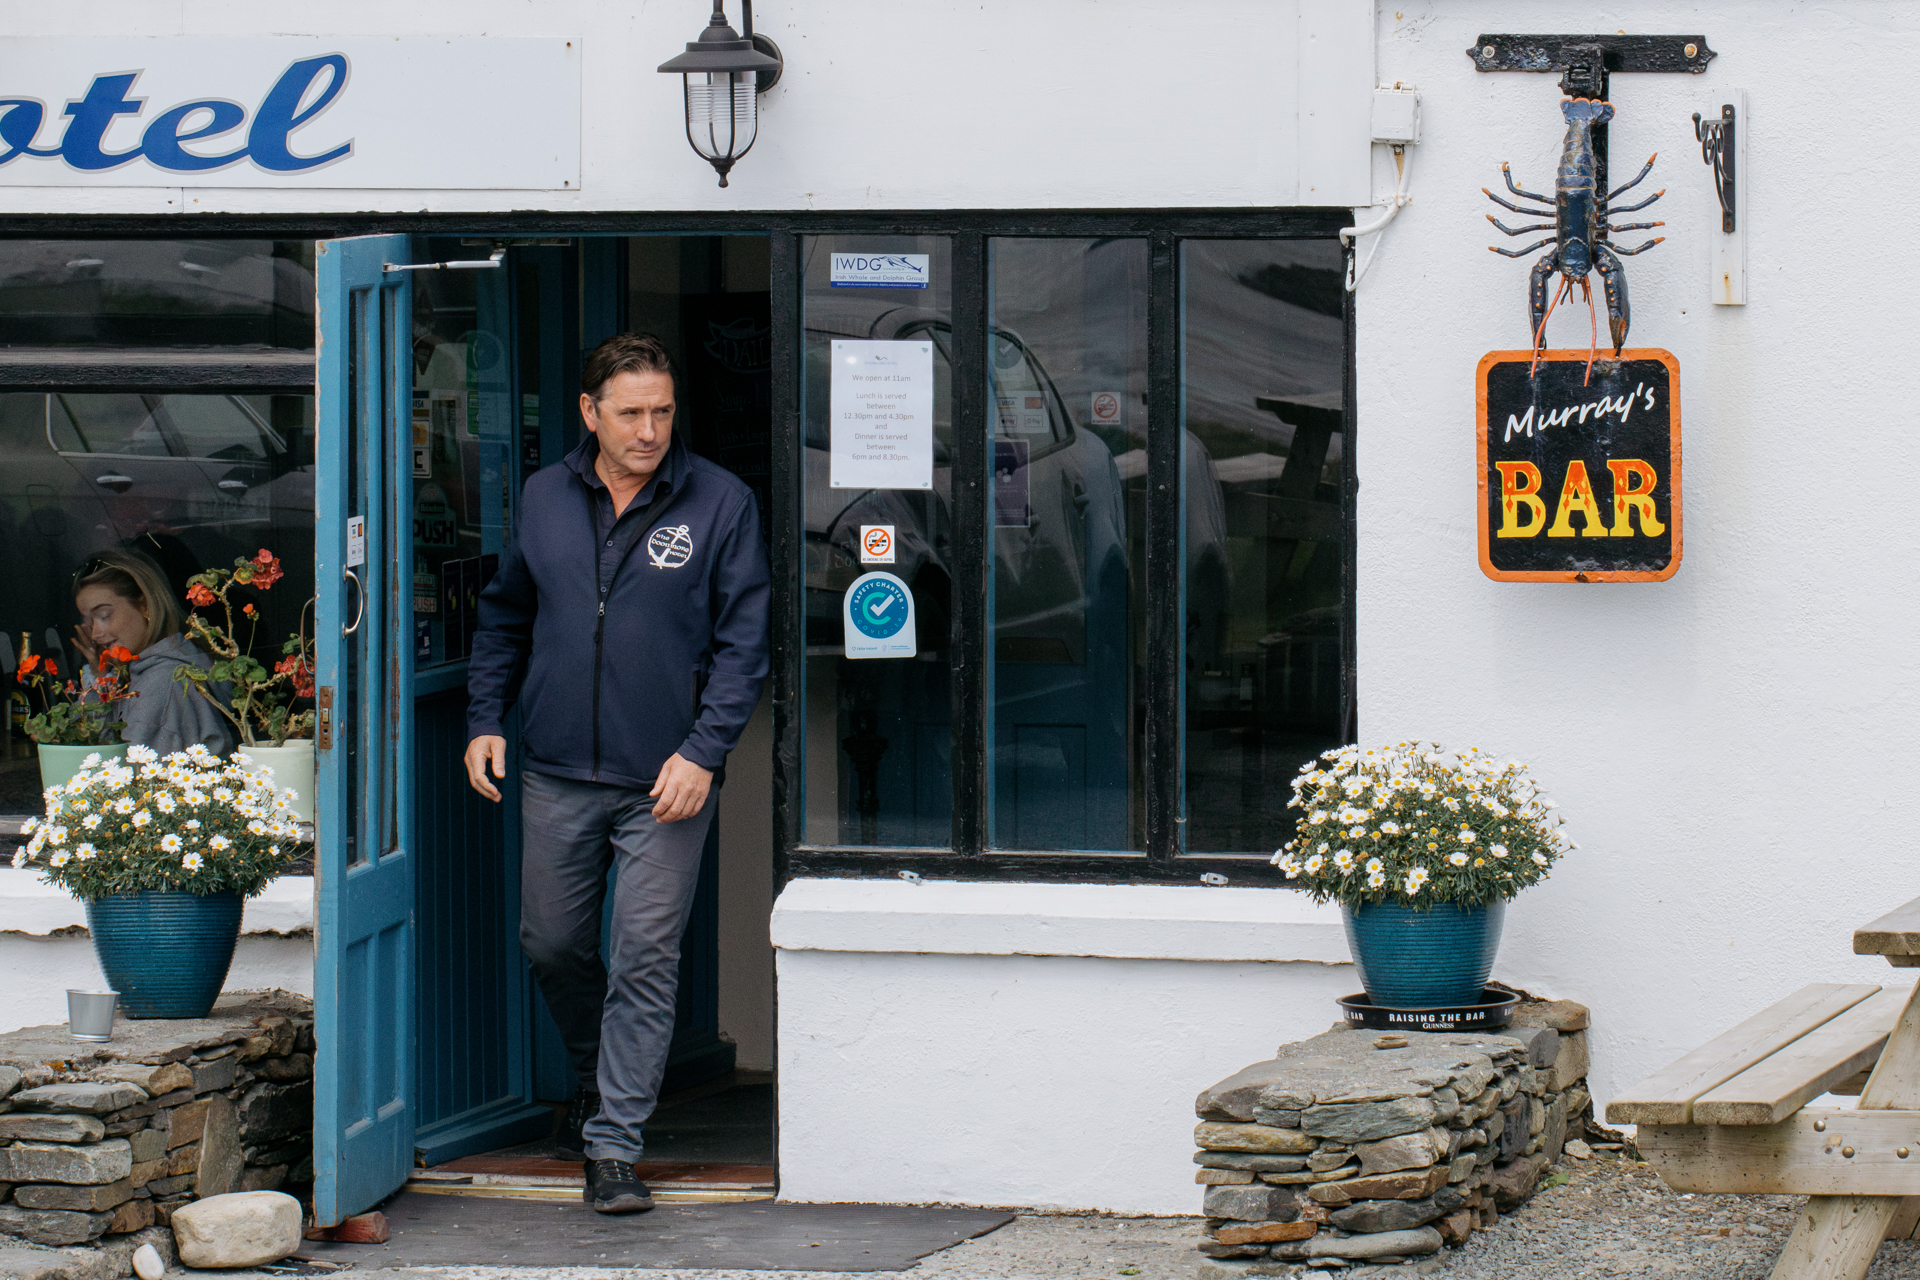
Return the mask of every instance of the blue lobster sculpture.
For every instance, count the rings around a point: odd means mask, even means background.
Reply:
[[[1608,193],[1598,188],[1592,129],[1612,119],[1614,108],[1609,102],[1570,97],[1560,104],[1568,126],[1552,199],[1517,187],[1506,162],[1501,165],[1507,188],[1516,196],[1554,207],[1555,222],[1509,228],[1489,214],[1487,219],[1508,237],[1549,229],[1556,234],[1519,250],[1489,247],[1503,256],[1519,257],[1545,245],[1554,245],[1532,267],[1528,302],[1536,366],[1545,346],[1545,324],[1553,309],[1578,284],[1588,304],[1594,331],[1588,364],[1589,378],[1598,340],[1589,272],[1600,272],[1616,359],[1625,343],[1630,321],[1627,283],[1619,256],[1635,256],[1664,240],[1658,236],[1631,250],[1618,247],[1608,237],[1615,233],[1664,226],[1663,221],[1610,225],[1610,216],[1642,210],[1666,193],[1663,189],[1635,205],[1610,210],[1610,201],[1638,185],[1651,171],[1657,152],[1634,179]],[[1516,205],[1483,188],[1490,200],[1514,212],[1539,216],[1546,211]],[[1561,277],[1560,288],[1550,296],[1550,282],[1556,271]]]

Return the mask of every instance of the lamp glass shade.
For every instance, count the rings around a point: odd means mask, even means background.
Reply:
[[[755,73],[748,71],[684,75],[687,133],[692,148],[715,167],[723,187],[728,185],[727,176],[729,168],[752,147],[757,133],[757,101]]]

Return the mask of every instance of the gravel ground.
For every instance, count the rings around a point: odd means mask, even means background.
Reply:
[[[1539,1192],[1527,1206],[1460,1247],[1413,1266],[1359,1267],[1336,1273],[1346,1280],[1409,1280],[1416,1275],[1463,1280],[1597,1280],[1602,1277],[1680,1277],[1686,1280],[1766,1280],[1799,1211],[1800,1198],[1685,1195],[1670,1191],[1646,1165],[1602,1156],[1557,1167],[1569,1181]],[[1000,1230],[931,1256],[904,1272],[685,1271],[524,1268],[434,1268],[351,1271],[352,1280],[665,1280],[696,1275],[700,1280],[1085,1280],[1191,1280],[1198,1260],[1199,1219],[1025,1214]],[[1920,1279],[1920,1241],[1884,1243],[1867,1280]],[[1328,1272],[1302,1269],[1299,1275],[1321,1277]],[[232,1280],[245,1280],[244,1273],[221,1273]]]

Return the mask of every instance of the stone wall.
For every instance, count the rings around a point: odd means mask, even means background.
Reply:
[[[169,1222],[173,1209],[193,1199],[239,1190],[284,1189],[298,1193],[311,1182],[313,1040],[311,1002],[284,991],[223,994],[208,1019],[118,1021],[111,1042],[92,1044],[71,1040],[64,1026],[26,1028],[0,1035],[0,1247],[9,1237],[47,1247],[109,1243]]]
[[[1386,1033],[1340,1028],[1294,1044],[1203,1091],[1196,1102],[1197,1181],[1205,1187],[1201,1279],[1291,1274],[1301,1263],[1317,1267],[1413,1261],[1464,1239],[1526,1201],[1567,1140],[1581,1136],[1590,1114],[1585,1008],[1570,1002],[1532,1002],[1503,1033]]]

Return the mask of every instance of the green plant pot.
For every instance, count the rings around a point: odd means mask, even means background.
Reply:
[[[87,902],[87,919],[96,955],[111,988],[120,994],[120,1011],[130,1018],[202,1018],[209,1013],[229,971],[241,926],[244,901],[232,891],[198,895],[179,890],[146,890]]]
[[[120,758],[126,755],[129,744],[123,743],[88,745],[38,744],[38,753],[43,789],[64,784],[80,771],[83,762],[88,755],[96,753],[103,758]]]
[[[1476,905],[1438,903],[1422,911],[1392,902],[1342,907],[1343,925],[1364,989],[1373,1004],[1399,1008],[1443,1008],[1479,1004],[1497,954],[1504,920],[1505,901]]]

